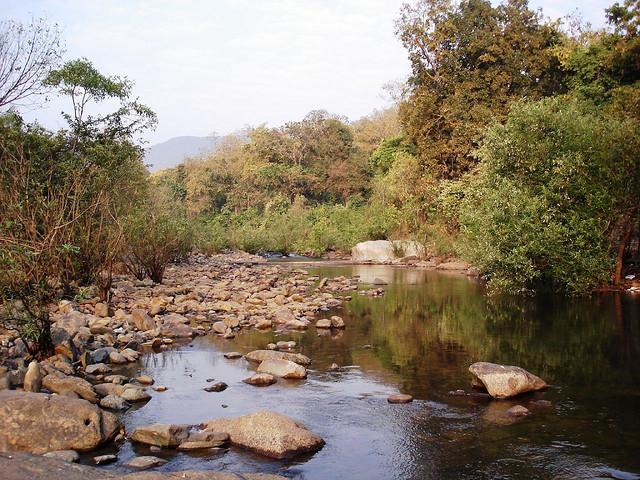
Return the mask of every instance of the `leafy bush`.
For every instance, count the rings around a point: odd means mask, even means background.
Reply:
[[[477,172],[460,181],[462,198],[457,206],[461,232],[460,248],[467,258],[488,274],[492,288],[510,291],[527,291],[544,282],[570,292],[584,292],[606,281],[612,270],[613,261],[608,234],[611,225],[615,223],[625,202],[637,187],[639,132],[636,123],[608,117],[591,105],[568,98],[555,98],[534,103],[519,104],[512,109],[505,125],[496,125],[489,129],[479,155],[481,163]]]
[[[125,264],[130,272],[139,278],[145,275],[157,283],[161,283],[166,266],[170,263],[181,260],[188,254],[192,246],[192,240],[191,229],[186,218],[173,212],[163,211],[156,204],[146,204],[126,219],[125,223],[126,247],[123,259]]]

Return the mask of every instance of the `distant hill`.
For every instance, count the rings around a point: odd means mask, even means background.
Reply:
[[[149,171],[154,172],[161,170],[174,167],[183,162],[186,158],[195,157],[214,150],[217,143],[217,138],[213,137],[183,136],[172,138],[164,142],[152,146],[146,149],[144,160],[145,164],[149,165]]]

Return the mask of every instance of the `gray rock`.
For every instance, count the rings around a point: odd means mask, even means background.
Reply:
[[[259,373],[264,373],[273,375],[278,377],[290,379],[302,379],[306,378],[307,374],[306,368],[301,365],[295,363],[287,360],[275,359],[271,360],[265,360],[258,366],[257,371]]]
[[[141,456],[139,457],[135,457],[127,462],[125,465],[128,467],[133,468],[140,470],[144,470],[152,468],[166,464],[168,461],[164,459],[153,456]]]
[[[36,393],[40,391],[42,387],[42,374],[39,365],[37,361],[33,360],[30,364],[25,375],[24,384],[24,390],[28,392],[34,392]]]
[[[100,400],[100,406],[107,409],[119,411],[124,411],[130,408],[130,404],[123,398],[119,396],[115,395],[108,395]]]
[[[135,428],[130,437],[130,441],[161,447],[176,447],[188,439],[191,425],[169,424],[150,424],[152,425],[143,426]]]
[[[135,403],[138,402],[142,402],[147,401],[151,399],[151,397],[144,389],[140,388],[126,388],[120,396],[126,401]]]
[[[80,457],[78,453],[74,450],[57,450],[59,451],[54,451],[43,454],[44,457],[58,459],[66,462],[73,463],[77,463]]]

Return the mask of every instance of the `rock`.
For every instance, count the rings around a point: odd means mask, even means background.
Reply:
[[[254,325],[256,329],[261,330],[271,329],[272,327],[272,321],[268,319],[262,319],[258,320]]]
[[[168,390],[169,389],[165,386],[163,385],[159,385],[155,387],[153,387],[153,389],[154,391],[159,392],[164,392]]]
[[[103,363],[98,363],[89,365],[85,368],[85,372],[89,375],[106,374],[111,372],[113,370],[109,366]]]
[[[507,415],[511,417],[521,417],[526,416],[530,414],[529,410],[523,406],[519,405],[515,405],[507,410]]]
[[[386,284],[389,283],[384,280],[377,277],[373,279],[372,284],[375,285],[388,285]]]
[[[24,378],[24,391],[37,393],[41,390],[42,386],[42,376],[38,361],[33,360],[30,363]]]
[[[124,364],[128,363],[129,360],[123,355],[119,352],[111,352],[109,355],[109,360],[111,364],[115,364],[117,365]]]
[[[149,305],[149,315],[154,316],[165,312],[168,302],[161,298],[155,297],[150,300]]]
[[[296,353],[292,353],[264,350],[255,350],[245,355],[245,359],[251,362],[258,363],[267,360],[272,360],[274,359],[291,361],[300,365],[307,366],[311,364],[311,360],[304,355]]]
[[[328,371],[336,371],[340,369],[339,365],[337,363],[333,363],[329,366]]]
[[[266,345],[266,349],[269,350],[276,350],[278,349],[277,345],[273,343],[270,343]]]
[[[281,307],[276,309],[274,313],[275,318],[275,322],[281,324],[290,322],[296,319],[294,314],[289,308],[285,307]]]
[[[105,303],[96,303],[95,307],[94,308],[94,314],[99,317],[109,317],[110,315],[109,309],[109,305]]]
[[[100,363],[104,363],[108,361],[110,353],[116,350],[112,347],[102,347],[104,348],[99,348],[91,352],[91,363],[93,364]]]
[[[135,403],[138,402],[142,402],[150,400],[151,396],[141,388],[126,388],[120,396],[126,401]]]
[[[303,321],[298,319],[294,319],[285,323],[284,325],[287,329],[298,330],[305,330],[309,327],[307,323]]]
[[[0,391],[10,389],[11,385],[9,376],[7,367],[1,367],[0,365]]]
[[[178,446],[178,450],[185,451],[197,450],[204,449],[217,448],[222,446],[229,442],[229,435],[224,432],[202,431],[198,431],[194,432],[191,432],[187,440]]]
[[[488,392],[494,398],[502,399],[512,397],[527,392],[540,390],[549,387],[546,383],[538,377],[517,366],[508,366],[484,362],[478,362],[471,365],[469,369],[477,385],[478,381]]]
[[[225,358],[230,359],[237,359],[242,357],[242,354],[238,352],[226,352],[224,355]]]
[[[165,317],[160,329],[160,335],[171,338],[190,338],[193,336],[194,332],[190,326],[183,323],[181,319],[187,320],[179,315],[169,315]]]
[[[187,425],[173,424],[152,424],[135,428],[130,436],[130,440],[134,442],[161,447],[176,447],[187,440],[191,426]]]
[[[551,402],[547,400],[543,399],[538,399],[540,400],[535,400],[531,402],[531,406],[537,407],[540,408],[550,408],[553,406]]]
[[[60,460],[71,463],[77,463],[80,457],[78,453],[74,450],[57,450],[59,451],[54,451],[46,453],[42,456],[49,458],[52,458]]]
[[[125,399],[119,396],[115,395],[108,395],[101,399],[99,405],[104,408],[119,411],[124,411],[131,407],[130,406]]]
[[[332,316],[331,319],[331,327],[333,328],[340,329],[344,329],[345,325],[344,321],[341,317],[337,316]]]
[[[111,454],[105,454],[107,455],[102,455],[94,457],[93,457],[92,461],[93,459],[94,464],[98,465],[112,463],[116,461],[117,461],[117,455]]]
[[[222,445],[224,445],[224,443],[204,441],[188,441],[179,445],[177,449],[180,451],[187,451],[200,450],[205,449],[218,448]]]
[[[277,349],[281,350],[286,349],[292,349],[296,347],[296,345],[297,345],[295,341],[278,341],[276,344]]]
[[[141,456],[139,457],[135,457],[127,462],[126,461],[125,466],[141,470],[145,470],[166,464],[168,461],[164,459],[153,456]]]
[[[119,420],[112,414],[104,412],[94,405],[85,400],[69,398],[41,393],[21,392],[5,390],[0,393],[0,450],[23,451],[39,454],[57,450],[66,450],[89,451],[112,439],[120,428]]]
[[[357,262],[391,262],[399,258],[410,256],[422,257],[425,251],[424,246],[417,242],[413,241],[396,241],[378,240],[376,241],[367,241],[356,244],[353,248],[351,254],[352,261]]]
[[[325,442],[322,438],[312,433],[301,424],[288,417],[274,412],[262,410],[257,412],[232,419],[219,419],[206,422],[206,430],[221,431],[228,433],[232,444],[258,453],[271,458],[280,459],[291,458],[303,453],[312,452],[322,448]]]
[[[67,392],[73,392],[82,398],[92,403],[98,403],[98,397],[91,384],[85,380],[77,377],[73,377],[65,375],[59,372],[54,372],[45,376],[42,383],[43,387],[52,392],[60,394]]]
[[[203,389],[206,391],[209,392],[220,392],[225,390],[229,387],[226,383],[222,382],[218,382],[212,385]]]
[[[316,322],[316,328],[320,328],[325,329],[331,328],[331,320],[327,319],[321,319]]]
[[[227,325],[222,321],[218,321],[214,323],[213,322],[212,328],[214,332],[220,334],[224,334],[227,330]]]
[[[112,395],[120,396],[124,392],[125,388],[124,386],[112,383],[101,383],[103,384],[98,384],[94,386],[94,390],[99,396],[104,397]]]
[[[141,375],[135,378],[135,380],[139,383],[145,385],[152,385],[154,384],[154,380],[151,376],[147,375]]]
[[[10,454],[0,454],[0,472],[2,472],[2,480],[92,480],[207,480],[286,480],[286,478],[276,475],[251,473],[235,474],[226,471],[198,471],[192,470],[168,472],[134,472],[126,475],[118,472],[97,467],[70,463],[55,459],[42,456],[35,456],[18,452]]]
[[[307,374],[306,368],[296,363],[287,360],[277,359],[273,359],[271,360],[265,360],[261,362],[257,369],[257,373],[267,373],[278,377],[290,379],[302,379],[306,378]]]
[[[413,401],[413,397],[411,395],[405,394],[391,394],[387,399],[388,403],[395,404],[400,404],[409,403]]]
[[[61,328],[53,327],[51,329],[51,336],[52,342],[54,346],[54,352],[64,356],[71,360],[74,360],[75,354],[75,349],[71,338],[71,334],[66,330]],[[77,330],[73,332],[74,335],[77,331]]]
[[[259,373],[243,380],[243,382],[254,386],[258,386],[262,387],[271,385],[277,382],[276,378],[272,375],[267,373]]]
[[[147,331],[155,329],[156,327],[155,321],[148,314],[146,310],[142,309],[134,309],[131,313],[131,318],[136,328],[140,331]]]

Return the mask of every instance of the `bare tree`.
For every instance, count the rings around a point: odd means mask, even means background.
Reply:
[[[11,105],[18,105],[23,102],[30,103],[36,102],[37,97],[45,93],[49,87],[45,86],[43,82],[53,68],[57,66],[60,60],[62,51],[60,33],[57,24],[49,24],[43,18],[33,19],[26,24],[10,20],[0,22],[0,108]]]

